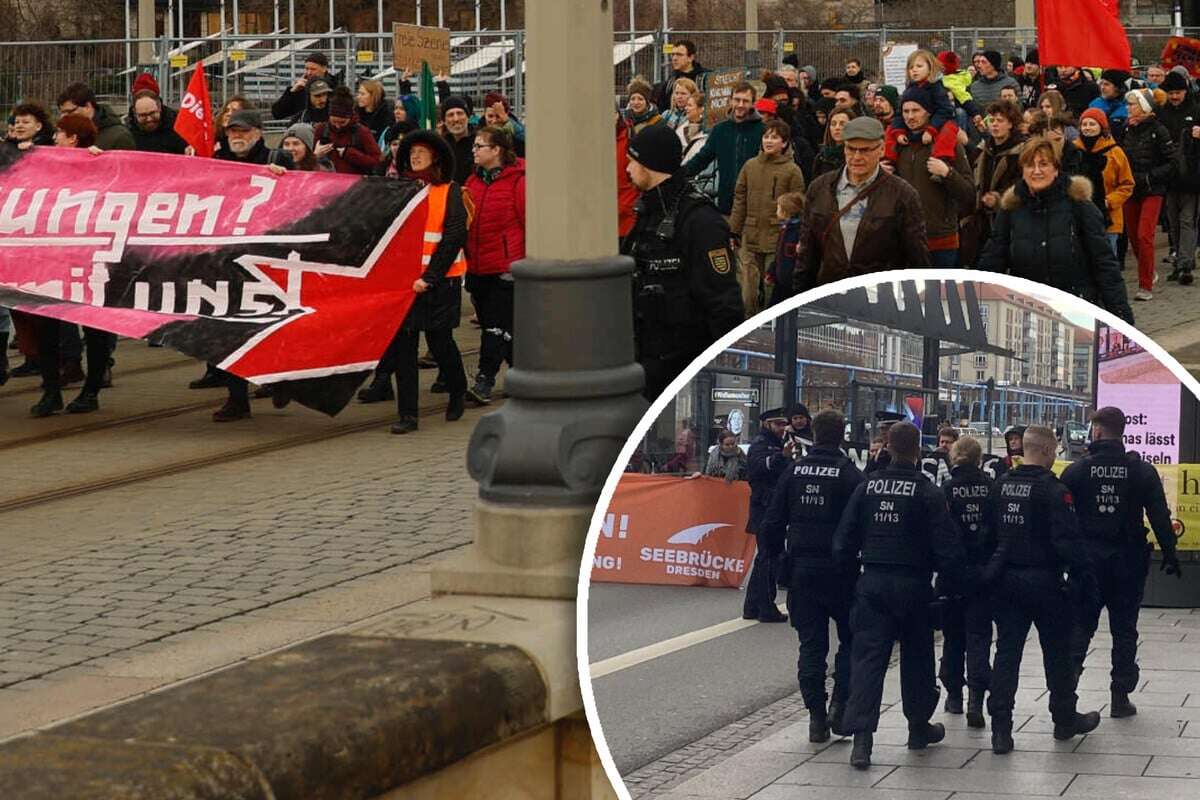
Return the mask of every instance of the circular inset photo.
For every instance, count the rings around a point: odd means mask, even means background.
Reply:
[[[911,270],[864,276],[809,292],[752,319],[716,343],[656,400],[624,449],[595,513],[581,571],[578,652],[585,706],[607,772],[623,798],[888,798],[993,800],[1003,796],[1147,797],[1200,790],[1200,670],[1200,562],[1200,385],[1153,341],[1116,317],[1073,296],[1013,277],[956,270]]]

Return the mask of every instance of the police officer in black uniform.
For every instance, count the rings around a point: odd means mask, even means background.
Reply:
[[[1072,642],[1072,661],[1076,676],[1081,672],[1103,605],[1108,611],[1112,640],[1111,696],[1110,715],[1115,718],[1132,716],[1138,712],[1127,696],[1137,688],[1140,673],[1136,659],[1138,635],[1137,620],[1149,566],[1151,547],[1146,540],[1143,513],[1149,520],[1162,553],[1162,568],[1169,574],[1181,575],[1170,513],[1157,470],[1133,452],[1126,452],[1123,441],[1126,414],[1119,408],[1105,406],[1092,416],[1092,441],[1085,456],[1064,471],[1062,480],[1073,493],[1084,547],[1090,570],[1097,577],[1099,595],[1080,609]]]
[[[855,490],[833,537],[834,562],[847,570],[860,558],[864,569],[858,578],[851,618],[853,638],[850,694],[843,724],[844,730],[855,735],[850,763],[858,769],[868,769],[888,664],[895,640],[900,642],[902,707],[908,722],[908,748],[921,749],[944,738],[944,725],[929,723],[939,696],[935,674],[934,636],[929,605],[933,599],[931,580],[935,567],[954,587],[960,583],[965,554],[941,491],[919,471],[920,431],[909,422],[899,422],[890,427],[888,445],[892,461],[873,473]]]
[[[842,726],[850,678],[851,629],[849,619],[857,570],[835,568],[832,558],[832,536],[853,491],[863,480],[863,474],[840,449],[845,425],[844,417],[834,410],[821,411],[811,423],[812,446],[805,457],[794,463],[777,485],[762,534],[771,553],[782,552],[786,541],[789,615],[799,637],[798,684],[810,716],[809,742],[828,741],[831,727],[835,735],[845,735]],[[827,713],[825,683],[830,619],[837,625],[838,649],[835,659],[833,696]]]
[[[938,676],[947,692],[945,711],[962,714],[962,692],[965,668],[968,691],[967,722],[969,727],[985,728],[983,709],[984,695],[991,679],[990,651],[992,640],[992,623],[990,603],[980,586],[980,577],[995,548],[991,525],[991,497],[993,482],[981,469],[982,447],[974,437],[956,438],[949,448],[950,478],[942,488],[966,552],[966,580],[960,591],[945,607],[942,657]],[[952,595],[950,587],[938,585],[938,595]]]
[[[743,619],[773,623],[786,621],[787,617],[778,610],[775,602],[780,551],[773,552],[765,534],[765,522],[775,488],[793,461],[794,445],[784,443],[782,437],[788,420],[782,408],[766,411],[760,414],[761,430],[751,444],[748,453],[748,480],[751,491],[749,514],[745,532],[756,535],[757,549],[746,588],[743,611]]]
[[[1055,738],[1062,741],[1095,729],[1100,721],[1099,712],[1079,713],[1069,654],[1072,617],[1062,581],[1064,570],[1069,568],[1071,582],[1087,587],[1092,582],[1079,544],[1078,527],[1071,491],[1049,470],[1055,461],[1057,442],[1051,429],[1030,425],[1023,434],[1023,463],[997,480],[994,495],[993,523],[999,543],[982,579],[994,587],[993,608],[998,636],[987,707],[992,719],[992,751],[1001,755],[1013,750],[1012,719],[1021,660],[1031,623],[1036,626],[1042,652]]]
[[[646,372],[645,396],[651,401],[708,346],[745,319],[727,223],[709,198],[696,188],[681,168],[682,146],[674,131],[664,125],[652,125],[632,137],[628,147],[630,180],[643,193],[636,206],[637,224],[621,244],[621,253],[635,258],[634,294],[634,328],[637,359]]]

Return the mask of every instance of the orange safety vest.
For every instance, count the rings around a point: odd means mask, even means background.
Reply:
[[[422,264],[425,268],[430,264],[434,253],[442,240],[450,185],[448,184],[429,185],[427,198],[428,210],[423,243]],[[455,260],[446,273],[446,278],[462,277],[467,272],[467,262],[464,252],[460,249]]]

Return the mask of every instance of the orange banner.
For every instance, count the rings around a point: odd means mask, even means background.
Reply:
[[[749,484],[739,481],[727,485],[723,479],[705,477],[685,479],[679,477],[630,473],[622,476],[605,517],[593,561],[591,581],[604,582],[739,587],[750,570],[755,548],[755,538],[745,532],[750,496]]]

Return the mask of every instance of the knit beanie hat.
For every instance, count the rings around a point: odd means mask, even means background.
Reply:
[[[315,136],[313,127],[306,123],[297,123],[289,127],[284,134],[284,138],[293,137],[298,139],[304,143],[309,152],[313,152],[314,146]]]
[[[883,96],[889,103],[893,111],[899,114],[900,108],[899,92],[896,87],[889,85],[882,85],[876,92],[876,96]]]
[[[132,84],[131,96],[143,90],[150,91],[157,95],[161,94],[159,85],[153,76],[148,73],[139,73]]]
[[[948,74],[956,73],[960,68],[960,60],[958,55],[953,51],[940,51],[936,56],[944,72]]]
[[[634,78],[629,84],[627,88],[627,94],[631,97],[634,95],[639,95],[643,97],[647,103],[652,103],[653,90],[649,83],[639,78]]]
[[[1187,77],[1173,70],[1166,75],[1160,86],[1165,92],[1185,90],[1189,89]]]
[[[986,58],[993,68],[999,71],[1003,70],[1002,56],[998,51],[992,50],[987,50],[980,53]]]
[[[679,170],[682,160],[682,144],[676,132],[667,125],[648,125],[630,140],[626,150],[629,157],[650,170],[671,175]]]
[[[449,95],[443,101],[441,105],[441,110],[443,117],[451,110],[456,109],[460,109],[470,117],[471,109],[469,102],[463,97],[456,95]]]
[[[801,69],[808,77],[810,85],[816,83],[818,74],[816,67],[812,65],[804,65]]]
[[[1117,69],[1107,69],[1102,71],[1100,78],[1114,84],[1119,88],[1123,88],[1132,76],[1129,72]]]
[[[329,116],[345,117],[349,117],[353,116],[355,108],[354,97],[346,87],[339,87],[335,91],[329,103]]]
[[[1026,65],[1032,64],[1041,66],[1040,65],[1038,48],[1034,48],[1027,51],[1025,62]]]
[[[761,114],[766,113],[774,116],[778,116],[778,105],[775,100],[768,98],[760,98],[755,104],[754,109]]]
[[[1137,103],[1142,109],[1144,113],[1152,113],[1154,109],[1154,103],[1153,96],[1149,90],[1141,89],[1129,91],[1125,96],[1125,101],[1127,104],[1132,103]]]
[[[797,403],[789,409],[788,413],[789,417],[794,417],[799,415],[803,415],[811,421],[812,417],[807,408],[803,403]]]
[[[1099,124],[1103,132],[1107,133],[1109,130],[1109,122],[1107,116],[1104,111],[1098,108],[1087,108],[1080,116],[1080,122],[1091,119]]]
[[[894,110],[898,113],[902,110],[903,105],[908,102],[916,102],[930,114],[934,114],[934,105],[932,93],[926,87],[922,87],[914,84],[905,90],[900,101],[899,107],[893,106]]]
[[[800,68],[798,56],[795,52],[785,55],[782,60],[782,63],[786,65],[790,65],[798,69]]]

